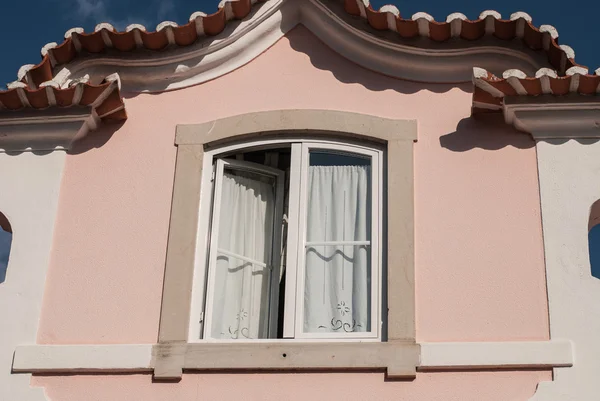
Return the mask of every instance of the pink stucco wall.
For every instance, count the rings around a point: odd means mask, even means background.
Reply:
[[[196,401],[305,401],[310,400],[347,401],[351,400],[374,401],[526,401],[534,394],[537,383],[541,380],[547,380],[545,372],[528,371],[524,372],[507,372],[437,373],[419,374],[414,382],[384,382],[382,373],[349,373],[313,374],[309,373],[283,374],[225,374],[185,375],[181,383],[152,383],[149,375],[119,376],[77,376],[68,378],[54,377],[36,378],[37,383],[45,385],[48,398],[52,401]]]
[[[239,70],[200,86],[159,94],[140,94],[125,100],[129,118],[122,127],[105,127],[83,142],[67,160],[60,197],[60,206],[38,337],[38,343],[156,343],[175,158],[174,136],[176,124],[201,122],[254,111],[299,108],[344,110],[393,118],[418,119],[419,137],[415,151],[417,341],[461,341],[540,340],[549,338],[535,150],[532,140],[498,121],[475,121],[470,119],[471,85],[458,86],[410,83],[385,77],[354,65],[324,46],[305,29],[298,27],[267,52]],[[245,388],[257,400],[260,388],[273,388],[272,399],[321,399],[324,393],[336,399],[405,399],[450,400],[526,400],[533,392],[538,381],[550,379],[549,372],[517,372],[451,373],[419,374],[415,382],[385,383],[380,374],[187,375],[181,384],[151,384],[148,376],[118,376],[119,387],[103,386],[104,377],[35,377],[34,384],[46,386],[51,399],[62,400],[192,399],[197,392],[212,394],[197,399],[234,399],[235,388]],[[302,397],[294,395],[294,391],[304,391]]]

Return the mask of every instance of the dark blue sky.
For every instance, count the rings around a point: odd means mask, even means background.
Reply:
[[[40,62],[40,48],[48,42],[61,42],[65,31],[76,26],[84,27],[89,32],[98,22],[109,22],[121,29],[132,23],[141,23],[151,30],[162,20],[171,20],[181,24],[187,22],[189,15],[195,11],[215,12],[218,0],[32,0],[26,1],[0,0],[1,35],[0,42],[3,54],[0,60],[0,85],[15,80],[20,65]],[[433,15],[436,20],[444,20],[451,12],[462,12],[469,18],[474,19],[485,9],[497,9],[506,19],[514,11],[525,11],[531,15],[535,25],[550,24],[558,29],[560,43],[569,45],[575,49],[577,61],[593,70],[600,67],[600,52],[596,41],[600,40],[600,25],[596,22],[600,14],[600,2],[575,3],[552,0],[540,1],[494,0],[475,2],[471,0],[435,0],[403,1],[397,0],[393,2],[405,17],[409,17],[416,12],[423,11]],[[376,8],[391,2],[384,0],[372,0],[372,5]]]

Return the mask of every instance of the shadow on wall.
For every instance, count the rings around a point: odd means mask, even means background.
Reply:
[[[125,122],[102,124],[97,131],[93,131],[81,139],[75,142],[68,153],[75,155],[84,153],[95,148],[99,148],[109,141],[112,136],[122,127]]]
[[[497,150],[505,147],[510,146],[520,149],[526,149],[534,147],[535,143],[533,139],[529,134],[518,131],[504,122],[502,114],[498,113],[475,117],[464,118],[460,121],[454,132],[444,135],[440,137],[440,143],[442,147],[455,152],[462,152],[478,148],[488,150]]]
[[[551,145],[553,145],[558,146],[570,141],[574,141],[582,145],[590,145],[600,141],[600,139],[596,138],[554,138],[550,139],[543,139],[539,140],[542,141]]]
[[[286,37],[289,41],[291,48],[307,55],[315,68],[331,72],[338,81],[348,84],[359,84],[370,90],[375,91],[393,90],[400,93],[409,94],[424,90],[428,90],[435,93],[443,93],[455,88],[459,88],[468,93],[472,92],[472,83],[450,84],[437,84],[412,82],[389,77],[366,69],[346,59],[331,49],[310,32],[306,27],[299,25],[287,33]]]
[[[6,278],[8,264],[11,247],[12,239],[12,229],[10,224],[8,220],[4,214],[0,213],[0,284],[4,282]]]

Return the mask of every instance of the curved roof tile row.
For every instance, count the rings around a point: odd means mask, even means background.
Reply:
[[[216,13],[208,15],[198,11],[191,15],[187,24],[180,26],[174,22],[166,21],[158,24],[155,31],[149,32],[143,25],[131,24],[121,33],[108,23],[98,24],[93,32],[86,34],[82,28],[72,28],[65,33],[65,39],[61,44],[50,43],[41,48],[42,60],[38,65],[23,65],[18,73],[18,80],[8,85],[8,91],[0,91],[0,109],[16,110],[22,108],[42,109],[53,106],[94,105],[99,108],[98,113],[103,119],[126,119],[118,88],[114,89],[114,82],[106,81],[99,85],[81,82],[68,88],[60,88],[52,81],[57,66],[70,63],[81,54],[93,55],[112,49],[126,53],[139,49],[158,51],[171,46],[189,46],[202,37],[215,35],[223,31],[228,21],[248,17],[254,4],[269,0],[222,0]],[[474,100],[476,109],[499,109],[502,97],[513,95],[537,95],[547,93],[558,95],[574,92],[581,94],[599,94],[600,69],[593,75],[588,74],[586,68],[579,65],[574,61],[574,51],[568,46],[558,44],[558,34],[555,28],[549,25],[535,27],[530,16],[523,12],[518,12],[503,20],[497,11],[484,11],[477,20],[470,20],[462,13],[451,13],[444,22],[437,22],[430,14],[416,13],[409,19],[402,18],[397,7],[388,4],[375,11],[367,0],[337,0],[342,2],[347,13],[364,19],[373,29],[394,31],[402,38],[407,39],[419,36],[427,37],[436,42],[442,42],[457,38],[469,41],[475,41],[489,35],[505,40],[521,39],[531,50],[546,51],[550,65],[556,70],[541,69],[535,77],[528,77],[520,71],[511,70],[502,78],[496,77],[484,70],[476,69],[474,77],[475,89]]]
[[[585,95],[600,95],[600,68],[596,70],[594,74],[589,74],[586,68],[573,66],[567,71],[566,76],[558,76],[555,71],[545,68],[538,70],[534,77],[530,77],[520,70],[508,70],[504,72],[502,77],[498,77],[484,69],[474,67],[473,76],[473,82],[475,86],[474,97],[474,112],[480,112],[484,110],[496,110],[502,108],[503,98],[507,96],[530,96],[549,95],[562,96],[570,94]]]
[[[99,119],[103,121],[119,121],[127,118],[122,97],[120,91],[119,75],[113,74],[98,85],[94,85],[87,82],[78,82],[67,88],[61,88],[52,81],[42,84],[38,89],[31,89],[25,83],[17,82],[11,84],[11,89],[7,91],[0,91],[0,110],[18,110],[26,108],[43,109],[54,107],[88,106],[93,108]]]
[[[483,11],[477,20],[469,20],[463,13],[452,13],[442,22],[438,22],[429,14],[422,12],[416,13],[409,19],[401,17],[399,9],[392,5],[386,5],[375,11],[367,0],[344,0],[345,9],[349,14],[364,17],[372,28],[379,30],[389,30],[397,32],[402,38],[412,38],[418,36],[427,37],[437,42],[443,42],[456,38],[472,41],[480,39],[487,35],[492,35],[503,40],[511,40],[519,38],[532,50],[546,50],[549,62],[562,76],[571,66],[579,66],[574,60],[575,53],[571,47],[558,44],[558,32],[553,26],[549,25],[534,26],[530,15],[524,12],[512,13],[509,19],[502,19],[501,14],[493,10]]]
[[[158,24],[155,31],[147,31],[143,25],[131,24],[122,32],[116,30],[111,24],[101,23],[96,26],[94,32],[85,33],[83,28],[76,27],[68,30],[65,34],[65,39],[61,44],[49,43],[41,49],[42,61],[36,65],[25,65],[18,71],[18,80],[24,81],[33,89],[38,88],[42,83],[54,79],[53,71],[56,66],[66,64],[72,61],[81,53],[94,54],[101,53],[110,48],[124,52],[130,52],[138,48],[156,51],[164,49],[170,45],[181,46],[187,46],[193,44],[199,37],[216,35],[223,31],[228,21],[234,19],[244,19],[251,11],[252,5],[265,0],[235,0],[220,3],[217,12],[209,15],[202,12],[196,12],[191,15],[187,24],[180,26],[176,22],[165,21]]]

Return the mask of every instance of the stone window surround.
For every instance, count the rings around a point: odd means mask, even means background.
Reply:
[[[175,142],[178,147],[166,261],[158,344],[153,349],[154,376],[158,379],[178,379],[185,369],[336,369],[373,369],[386,370],[388,377],[414,377],[419,360],[420,349],[415,340],[413,144],[417,137],[417,123],[413,120],[394,120],[356,113],[322,110],[278,110],[238,115],[200,124],[178,125]],[[228,142],[274,134],[290,134],[294,136],[335,136],[355,140],[360,139],[383,144],[386,148],[387,200],[396,207],[388,209],[386,217],[388,245],[386,251],[387,288],[395,290],[387,292],[387,342],[335,342],[265,341],[239,344],[205,343],[188,343],[188,335],[199,210],[200,190],[204,150]]]

